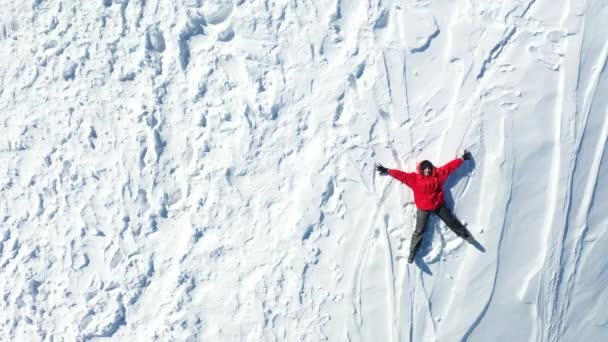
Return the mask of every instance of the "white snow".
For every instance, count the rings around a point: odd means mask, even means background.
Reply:
[[[601,0],[436,0],[305,1],[229,0],[36,0],[0,2],[0,199],[0,341],[608,341],[608,217],[608,190],[608,2]],[[467,149],[475,156],[452,175],[446,185],[448,204],[482,243],[482,251],[456,237],[436,216],[430,220],[416,264],[406,262],[416,212],[411,191],[395,180],[374,174],[374,162],[409,171],[423,158],[441,166]]]

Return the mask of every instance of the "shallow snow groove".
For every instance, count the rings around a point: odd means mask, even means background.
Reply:
[[[608,50],[607,6],[601,1],[384,1],[354,2],[274,1],[37,1],[4,1],[0,7],[0,126],[0,199],[0,340],[30,341],[73,340],[262,341],[365,341],[608,340],[607,317],[599,303],[606,297],[605,217],[608,126],[606,68]],[[447,202],[483,245],[483,251],[462,242],[435,217],[431,221],[415,264],[406,264],[416,211],[410,191],[402,184],[374,173],[374,162],[412,172],[422,158],[441,166],[468,148],[475,158],[453,174],[445,186]]]

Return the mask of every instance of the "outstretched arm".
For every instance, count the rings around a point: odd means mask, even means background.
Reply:
[[[463,159],[461,158],[457,158],[438,168],[437,170],[437,174],[438,174],[441,181],[442,182],[444,182],[450,174],[458,168],[463,163]]]
[[[376,171],[382,176],[389,175],[394,178],[411,187],[414,181],[415,177],[415,173],[407,173],[399,170],[393,169],[389,169],[380,164],[377,163],[375,166]]]
[[[437,170],[439,176],[442,183],[446,180],[449,175],[450,174],[460,166],[463,162],[464,161],[472,159],[472,154],[468,151],[466,149],[462,157],[454,160],[441,167]]]
[[[411,187],[414,182],[415,177],[415,173],[410,173],[404,172],[400,170],[394,169],[388,169],[388,174],[392,177],[400,181],[410,187]]]

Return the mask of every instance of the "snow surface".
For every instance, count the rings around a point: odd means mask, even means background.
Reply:
[[[0,97],[2,133],[0,137],[0,341],[608,341],[608,176],[608,24],[607,0],[404,0],[398,1],[146,0],[5,0],[0,2]],[[427,230],[419,257],[413,266],[405,262],[415,218],[412,194],[404,185],[373,173],[374,162],[411,171],[422,158],[442,165],[468,148],[475,157],[451,176],[446,187],[448,204],[482,243],[480,250],[463,242],[434,217]]]

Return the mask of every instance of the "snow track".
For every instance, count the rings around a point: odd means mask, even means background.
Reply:
[[[186,0],[173,1],[115,0],[83,1],[41,0],[26,2],[0,1],[0,126],[0,199],[0,340],[47,341],[323,341],[608,341],[607,287],[608,117],[608,7],[603,0],[346,1]],[[445,186],[447,203],[481,243],[479,250],[458,238],[437,218],[432,216],[414,265],[406,264],[416,211],[411,193],[404,185],[374,172],[374,162],[411,172],[423,158],[442,166],[467,149],[475,156],[451,176]]]

